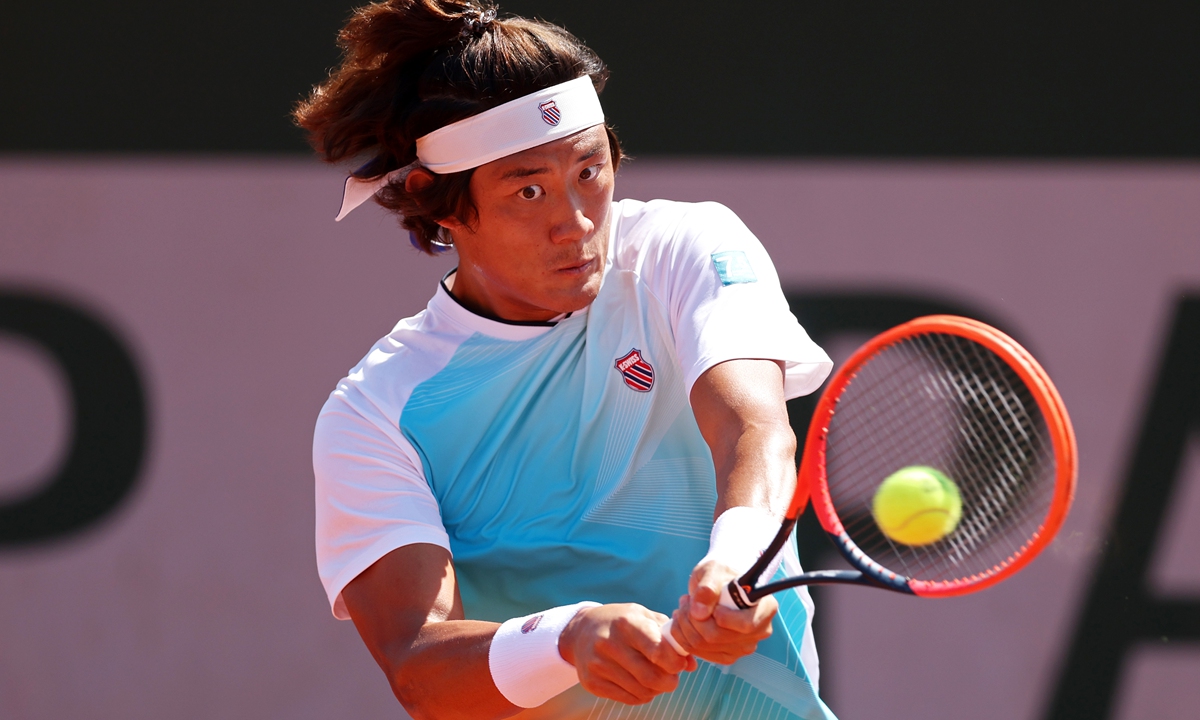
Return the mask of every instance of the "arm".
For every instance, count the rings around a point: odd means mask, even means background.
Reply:
[[[796,440],[788,419],[783,388],[783,370],[777,362],[771,360],[742,359],[723,362],[705,371],[692,387],[691,402],[698,425],[712,453],[716,475],[717,500],[715,517],[734,506],[757,507],[781,518],[794,487]],[[759,641],[770,635],[770,623],[779,606],[773,598],[766,598],[750,610],[736,611],[717,605],[721,588],[746,568],[730,568],[708,559],[695,568],[689,581],[689,594],[681,599],[680,611],[675,614],[676,638],[698,655],[714,662],[729,663],[753,651]]]
[[[698,426],[713,455],[718,498],[714,518],[733,506],[760,507],[782,517],[795,485],[795,463],[796,439],[789,422],[783,390],[783,369],[773,360],[741,359],[720,363],[703,373],[693,387],[690,398]]]
[[[395,695],[414,718],[505,718],[521,710],[504,698],[491,679],[488,657],[491,639],[500,624],[465,620],[449,551],[431,544],[412,544],[391,551],[348,584],[342,592],[344,603],[363,641],[387,677]]]
[[[361,637],[387,677],[397,698],[416,720],[435,718],[484,720],[511,716],[522,709],[505,698],[492,679],[488,656],[492,640],[500,624],[465,620],[449,552],[440,546],[413,543],[390,552],[348,584],[341,595]],[[657,694],[675,689],[678,672],[695,667],[694,660],[681,658],[662,641],[657,631],[666,618],[636,604],[593,607],[579,612],[559,637],[559,652],[565,660],[575,666],[585,689],[594,694],[634,704],[647,702]]]

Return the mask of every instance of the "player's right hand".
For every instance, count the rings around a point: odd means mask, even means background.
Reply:
[[[772,634],[772,621],[778,610],[778,603],[772,595],[763,598],[751,608],[744,610],[725,607],[719,604],[722,589],[737,575],[731,568],[708,559],[699,563],[693,571],[689,581],[689,594],[681,597],[679,609],[674,614],[672,631],[675,637],[688,652],[711,662],[728,665],[755,651],[758,643]]]
[[[638,604],[610,604],[581,610],[564,629],[559,639],[559,652],[565,660],[575,666],[582,686],[592,694],[630,704],[645,704],[659,694],[672,691],[677,687],[679,672],[696,670],[696,659],[679,655],[661,636],[660,628],[667,618]]]

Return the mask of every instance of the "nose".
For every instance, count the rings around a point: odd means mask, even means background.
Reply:
[[[555,206],[553,217],[553,222],[550,229],[550,240],[556,244],[566,244],[579,243],[591,235],[595,229],[595,222],[586,214],[587,206],[580,194],[569,190],[559,196],[563,199]]]

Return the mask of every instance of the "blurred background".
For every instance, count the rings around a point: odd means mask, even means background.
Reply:
[[[1025,342],[1055,379],[1074,419],[1082,458],[1076,506],[1057,542],[1019,577],[976,596],[931,602],[844,587],[816,593],[822,694],[843,720],[875,718],[1069,720],[1194,718],[1200,703],[1200,37],[1200,5],[1179,0],[974,3],[753,3],[512,0],[501,10],[558,21],[588,42],[613,70],[602,101],[634,160],[619,173],[618,196],[721,201],[736,210],[772,253],[797,316],[838,359],[869,334],[925,312],[955,312],[988,320]],[[377,206],[333,224],[346,170],[315,162],[287,113],[338,59],[333,37],[356,3],[314,0],[186,3],[9,2],[0,19],[0,718],[296,718],[404,716],[351,625],[333,620],[315,572],[310,444],[314,417],[334,384],[397,320],[421,310],[451,260],[421,257]],[[799,538],[810,568],[837,563],[809,522]],[[811,406],[799,400],[790,407],[801,432]]]

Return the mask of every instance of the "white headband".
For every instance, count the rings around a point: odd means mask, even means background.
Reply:
[[[391,182],[406,176],[415,167],[423,167],[438,175],[460,172],[573,134],[604,122],[604,114],[590,77],[586,75],[508,102],[481,113],[448,125],[423,136],[416,141],[418,161],[373,180],[364,180],[351,176],[346,181],[342,205],[336,220],[340,220]]]

